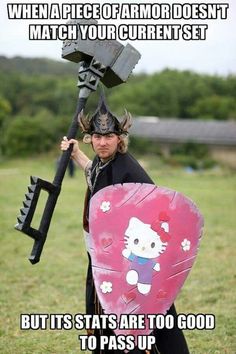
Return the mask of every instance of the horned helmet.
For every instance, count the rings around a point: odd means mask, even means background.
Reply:
[[[85,135],[84,138],[84,142],[90,142],[91,135],[96,133],[97,134],[106,135],[110,133],[114,133],[118,135],[122,135],[127,136],[128,134],[128,130],[131,126],[132,122],[132,118],[130,113],[125,110],[124,116],[119,120],[114,114],[112,114],[107,105],[103,94],[100,98],[99,103],[94,114],[89,119],[89,116],[84,116],[83,111],[79,114],[78,118],[78,122],[80,127],[82,131]]]

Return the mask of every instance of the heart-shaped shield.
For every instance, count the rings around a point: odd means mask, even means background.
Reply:
[[[148,334],[153,331],[149,328],[148,314],[165,314],[174,301],[191,269],[197,254],[203,226],[203,219],[197,208],[192,201],[176,191],[150,184],[130,183],[109,186],[96,193],[92,198],[90,204],[90,230],[89,251],[91,256],[93,275],[97,294],[105,314],[116,314],[118,323],[123,316],[128,314],[145,315],[145,326],[132,330],[118,325],[115,334],[131,334],[135,336]]]

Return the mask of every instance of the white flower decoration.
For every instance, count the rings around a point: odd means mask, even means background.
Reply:
[[[191,242],[187,239],[185,238],[182,242],[181,244],[182,246],[183,251],[189,251],[191,246]]]
[[[107,293],[111,293],[112,291],[112,284],[111,282],[103,281],[103,282],[100,286],[100,288],[102,292],[102,293],[106,294]]]
[[[106,212],[110,210],[110,202],[108,201],[103,201],[100,206],[100,209],[104,212]]]

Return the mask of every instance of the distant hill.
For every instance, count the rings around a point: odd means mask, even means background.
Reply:
[[[113,110],[121,115],[124,106],[134,115],[141,116],[173,117],[187,119],[192,118],[209,120],[214,119],[223,120],[236,119],[236,76],[221,77],[216,75],[199,74],[189,71],[182,71],[166,69],[152,74],[145,74],[131,75],[127,83],[106,91],[109,103]],[[19,57],[8,58],[0,55],[0,122],[1,120],[1,110],[10,111],[15,115],[26,114],[30,116],[38,114],[45,108],[55,116],[65,115],[70,116],[72,109],[68,103],[75,94],[78,75],[78,65],[67,61],[60,61],[44,58],[31,58]],[[96,109],[98,90],[95,95],[90,96],[88,110]]]
[[[4,72],[13,73],[18,72],[24,74],[46,75],[65,76],[69,75],[71,76],[76,74],[78,70],[78,66],[74,63],[71,63],[67,61],[58,61],[46,58],[26,58],[18,56],[12,58],[8,58],[4,56],[0,56],[0,71]]]

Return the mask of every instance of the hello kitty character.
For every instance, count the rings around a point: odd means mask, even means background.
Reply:
[[[160,264],[154,260],[165,251],[170,237],[169,232],[169,227],[168,218],[165,214],[161,213],[158,220],[156,220],[151,224],[146,224],[134,216],[130,218],[128,227],[125,232],[125,241],[126,247],[121,254],[131,262],[130,270],[127,272],[126,281],[131,285],[137,285],[137,288],[140,293],[145,294],[149,293],[151,289],[152,277],[153,270],[160,271]]]

